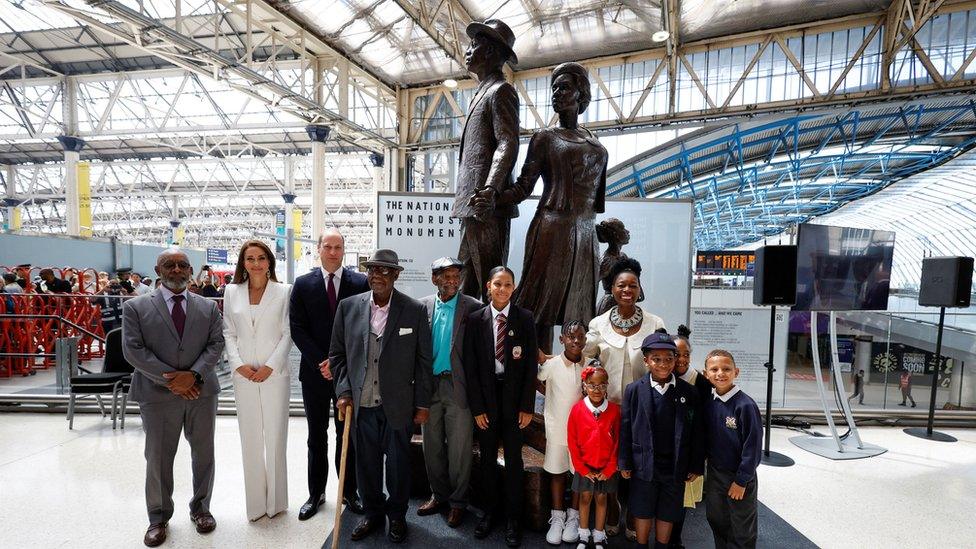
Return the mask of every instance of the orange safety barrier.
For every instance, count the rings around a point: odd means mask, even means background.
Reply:
[[[38,368],[45,369],[54,366],[54,343],[57,338],[76,336],[80,338],[78,349],[80,361],[85,361],[105,356],[104,335],[101,320],[101,308],[90,295],[101,290],[98,284],[97,270],[91,269],[80,270],[69,267],[51,269],[62,278],[68,281],[74,275],[77,294],[35,294],[32,276],[40,271],[42,267],[16,268],[0,266],[0,272],[15,272],[27,281],[24,294],[0,294],[0,314],[31,315],[47,315],[46,318],[0,318],[0,377],[10,377],[14,375],[30,375]],[[93,285],[88,288],[85,282],[86,274]],[[50,316],[59,317],[69,322],[62,322]],[[26,356],[2,356],[9,355],[39,355],[34,357]],[[44,358],[39,364],[35,359],[40,357]]]

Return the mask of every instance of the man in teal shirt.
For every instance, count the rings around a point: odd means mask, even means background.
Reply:
[[[422,429],[425,463],[432,492],[431,498],[418,509],[418,516],[435,514],[448,507],[447,524],[454,529],[462,522],[467,502],[472,456],[473,420],[467,404],[466,381],[461,360],[463,341],[464,319],[472,312],[482,307],[482,303],[459,292],[463,264],[455,258],[443,257],[432,263],[432,282],[437,288],[437,293],[419,300],[425,305],[432,327],[434,390],[430,405],[429,419]]]

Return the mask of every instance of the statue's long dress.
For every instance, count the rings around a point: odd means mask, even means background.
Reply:
[[[595,215],[603,212],[606,186],[607,151],[591,133],[585,138],[563,128],[550,128],[535,133],[530,142],[526,160],[516,186],[522,196],[529,195],[540,175],[544,186],[538,208],[528,230],[522,276],[515,298],[517,304],[532,311],[537,324],[563,325],[564,321],[577,320],[587,323],[594,317],[599,276],[599,247],[595,227]]]

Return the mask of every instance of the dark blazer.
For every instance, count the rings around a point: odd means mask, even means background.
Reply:
[[[481,302],[474,298],[458,292],[458,301],[455,308],[451,345],[451,367],[455,401],[459,407],[463,409],[468,407],[467,400],[467,381],[464,371],[463,360],[464,333],[466,325],[464,321],[470,313],[484,306]],[[420,301],[426,308],[428,321],[431,322],[437,297],[435,294],[420,299]]]
[[[294,283],[290,299],[290,319],[291,337],[301,352],[301,361],[299,379],[303,382],[319,382],[325,387],[328,383],[321,375],[318,365],[327,358],[331,342],[334,319],[329,308],[326,284],[322,275],[322,269],[318,268],[297,278]],[[366,276],[349,268],[343,268],[337,297],[339,301],[350,296],[360,294],[369,290]]]
[[[648,375],[643,375],[640,379],[628,384],[622,402],[618,468],[622,470],[630,470],[635,477],[648,481],[653,480],[654,468],[654,452],[652,432],[653,420],[652,386]],[[690,471],[702,475],[704,468],[704,428],[697,388],[676,376],[676,390],[672,391],[676,406],[675,441],[675,479],[684,479]]]
[[[394,289],[390,304],[389,314],[382,338],[378,369],[382,408],[392,428],[403,428],[411,425],[415,409],[429,407],[433,384],[432,367],[432,340],[425,308],[421,303]],[[352,397],[354,414],[358,416],[360,402],[366,371],[368,338],[370,331],[370,299],[372,294],[370,292],[340,301],[333,330],[329,358],[336,385],[336,396]]]
[[[508,331],[505,342],[506,366],[502,402],[506,409],[529,413],[534,412],[535,384],[538,371],[538,349],[532,312],[511,303],[507,320]],[[490,304],[468,315],[466,322],[464,346],[464,360],[469,408],[473,416],[487,413],[490,422],[496,422],[500,417],[495,385],[494,332],[495,328]],[[517,360],[513,356],[514,347],[521,347],[521,356]]]
[[[495,188],[499,193],[513,185],[512,173],[518,155],[519,141],[519,99],[515,88],[499,73],[487,78],[482,84],[471,101],[461,134],[459,149],[459,166],[453,216],[459,218],[475,217],[475,212],[468,202],[478,189],[489,186]],[[510,218],[518,216],[518,210],[516,204],[496,207],[494,217]]]

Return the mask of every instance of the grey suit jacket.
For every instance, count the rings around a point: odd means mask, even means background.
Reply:
[[[381,342],[378,371],[382,408],[393,429],[411,426],[415,408],[429,408],[432,385],[432,345],[430,329],[424,306],[419,302],[394,289],[390,304],[389,314]],[[336,385],[335,393],[339,397],[352,397],[354,414],[358,416],[366,369],[368,341],[370,330],[370,302],[372,291],[347,298],[339,302],[333,327],[329,358]]]
[[[453,327],[451,343],[451,364],[455,401],[463,409],[468,408],[467,401],[466,380],[462,360],[463,352],[464,332],[466,324],[465,320],[470,313],[482,307],[482,303],[474,298],[459,292],[453,323]],[[434,311],[435,303],[438,299],[435,294],[421,298],[420,302],[426,307],[428,322],[432,322]]]
[[[468,202],[477,190],[488,186],[493,187],[500,193],[513,185],[512,173],[518,155],[519,141],[519,101],[516,89],[501,76],[497,75],[486,80],[471,101],[462,132],[459,149],[459,168],[456,184],[456,197],[452,216],[459,218],[475,217],[475,213]],[[494,217],[510,218],[519,216],[516,204],[495,207]]]
[[[161,290],[126,301],[123,305],[122,339],[124,357],[135,368],[129,394],[132,400],[143,403],[173,401],[181,401],[183,397],[173,394],[166,386],[168,381],[163,377],[163,373],[192,370],[202,375],[201,396],[218,395],[220,388],[214,367],[220,358],[224,345],[221,316],[216,302],[190,293],[185,303],[186,317],[182,341],[178,336]]]

